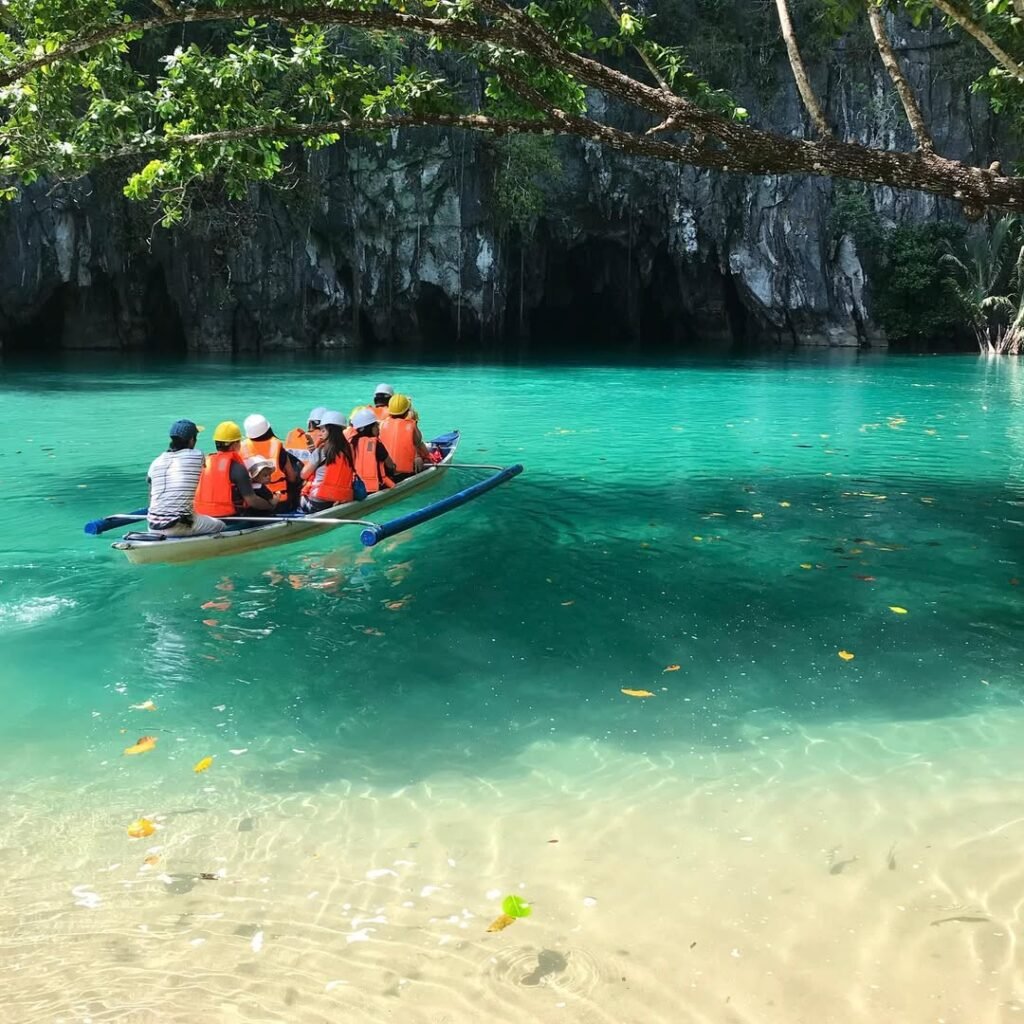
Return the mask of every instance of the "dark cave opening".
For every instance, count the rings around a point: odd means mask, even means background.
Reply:
[[[119,351],[137,349],[160,355],[183,355],[187,350],[186,340],[180,316],[168,293],[163,273],[155,267],[141,285],[139,308],[142,314],[134,316],[126,312],[114,282],[102,272],[95,271],[88,287],[66,282],[55,287],[30,316],[13,324],[5,334],[5,352],[12,355],[41,355],[61,351]]]
[[[646,352],[674,350],[698,340],[678,268],[668,252],[647,253],[645,268],[638,266],[638,255],[626,245],[606,239],[589,239],[565,251],[548,251],[538,301],[525,314],[525,323],[531,342],[564,350],[603,351],[641,348]],[[519,279],[511,284],[506,320],[512,334],[519,332]]]
[[[460,341],[460,327],[457,306],[439,286],[421,281],[417,286],[414,309],[419,338],[423,346],[443,350],[457,347]]]

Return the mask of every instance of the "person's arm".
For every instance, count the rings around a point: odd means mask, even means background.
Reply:
[[[313,478],[320,464],[319,452],[314,451],[303,465],[301,471],[301,480],[305,481]]]
[[[414,472],[417,473],[421,472],[425,461],[429,461],[430,457],[430,453],[425,444],[419,427],[417,426],[414,432],[414,442],[416,454],[414,461]]]
[[[248,474],[244,467],[235,462],[231,467],[230,473],[232,482],[235,486],[245,507],[258,510],[269,511],[274,511],[279,503],[276,494],[273,500],[269,501],[255,494]]]
[[[396,467],[385,446],[379,440],[376,448],[377,456],[377,461],[383,465],[386,478],[393,478],[397,471]]]

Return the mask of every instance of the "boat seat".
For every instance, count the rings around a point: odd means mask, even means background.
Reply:
[[[164,535],[159,533],[149,532],[129,532],[124,535],[122,539],[128,541],[163,541],[169,538]]]

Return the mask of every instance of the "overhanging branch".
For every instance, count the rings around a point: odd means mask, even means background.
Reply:
[[[985,48],[996,61],[1019,81],[1024,82],[1024,67],[1005,51],[991,36],[987,31],[970,16],[949,0],[930,0],[932,5],[957,24]]]
[[[892,45],[885,23],[884,11],[873,0],[868,0],[868,11],[869,21],[879,54],[899,97],[919,148],[926,151],[934,151],[934,144],[913,91],[900,66]]]

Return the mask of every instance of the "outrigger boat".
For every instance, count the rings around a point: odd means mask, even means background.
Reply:
[[[427,446],[442,453],[441,460],[390,488],[369,495],[363,500],[337,505],[317,513],[259,517],[228,517],[225,530],[218,534],[169,538],[157,533],[130,532],[111,545],[135,564],[180,564],[254,551],[306,539],[326,528],[343,525],[360,525],[365,527],[360,536],[362,543],[368,546],[434,518],[479,496],[522,472],[521,464],[504,468],[490,466],[452,465],[460,438],[457,430],[434,439]],[[451,468],[464,469],[498,469],[494,475],[448,497],[386,523],[374,523],[367,518],[376,510],[436,484]],[[95,535],[146,520],[146,508],[128,514],[115,515],[86,523],[86,534]]]

